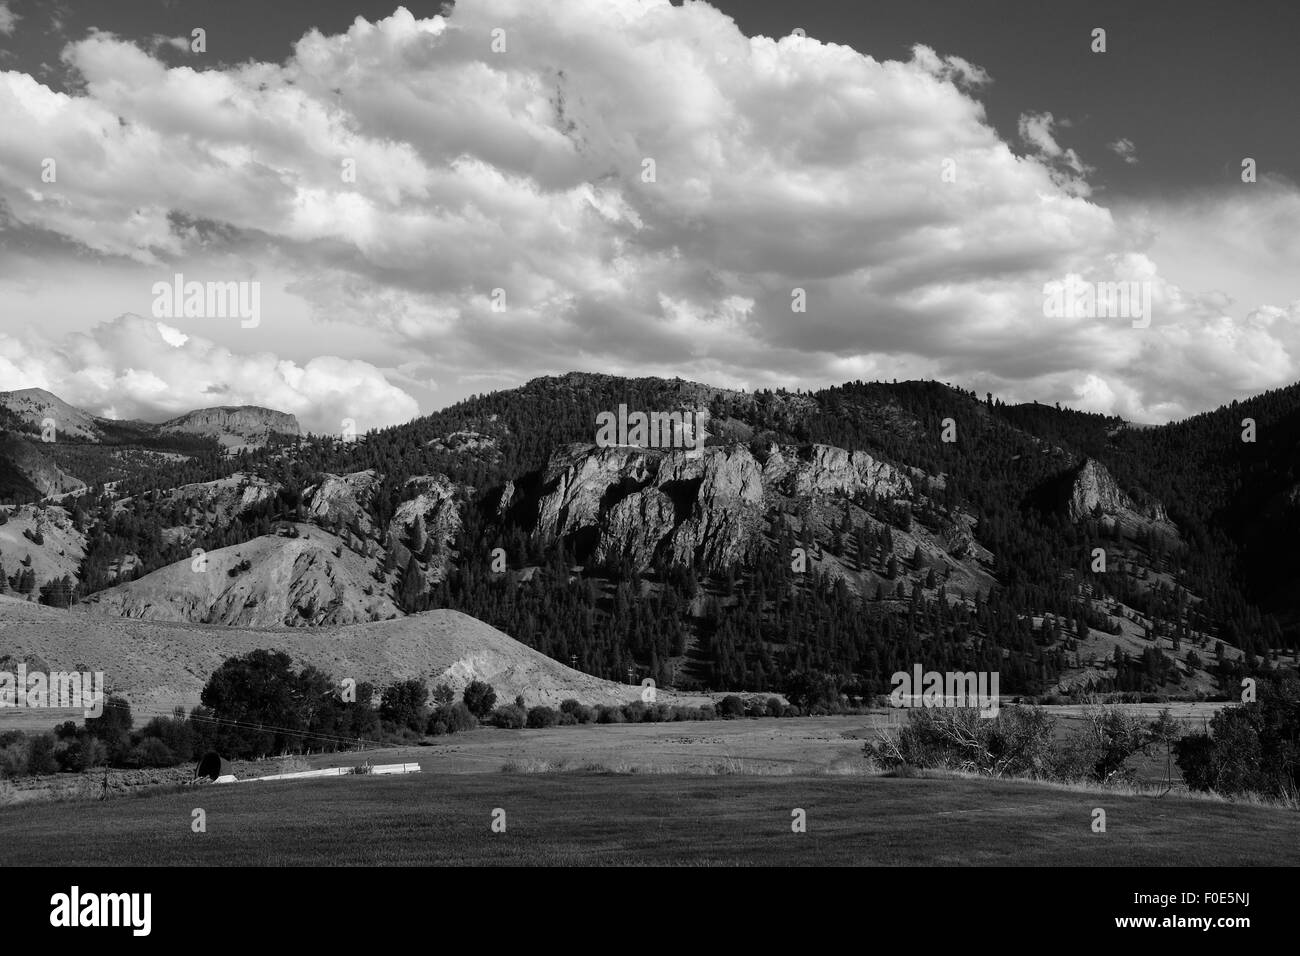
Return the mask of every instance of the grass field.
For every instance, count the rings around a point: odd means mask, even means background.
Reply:
[[[848,865],[1300,865],[1300,816],[1292,812],[1175,797],[1161,799],[1063,791],[1027,784],[974,780],[804,776],[610,775],[577,772],[558,774],[437,774],[211,786],[101,802],[31,804],[0,809],[0,865],[482,865],[505,864],[546,865]],[[807,833],[792,833],[792,809],[807,811]],[[1107,832],[1091,832],[1095,807],[1107,810]],[[194,808],[205,810],[207,833],[191,832]],[[505,833],[492,833],[493,811],[505,810]]]

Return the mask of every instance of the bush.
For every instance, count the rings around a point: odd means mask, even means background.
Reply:
[[[490,685],[482,681],[474,680],[465,689],[462,696],[463,703],[477,719],[482,720],[492,713],[496,700],[496,692]]]
[[[704,721],[709,721],[717,719],[717,713],[713,704],[703,704],[698,710],[698,715],[696,719]]]
[[[127,765],[139,767],[155,768],[175,766],[179,761],[163,741],[155,737],[145,737],[131,751],[126,761]]]
[[[41,775],[57,773],[60,768],[55,752],[55,738],[51,733],[33,735],[28,741],[27,758],[27,773],[34,775]]]
[[[921,768],[940,768],[978,773],[990,776],[1051,777],[1055,758],[1052,748],[1055,719],[1036,707],[1003,707],[995,717],[981,717],[977,708],[925,708],[912,711],[909,723],[901,729],[897,739],[887,738],[865,745],[863,753],[882,767],[895,768],[903,764]]]
[[[195,734],[189,722],[181,714],[171,718],[155,717],[140,731],[145,738],[155,738],[161,740],[173,754],[177,762],[187,762],[195,758]]]
[[[783,717],[783,705],[779,698],[775,697],[769,697],[766,702],[765,709],[767,717]]]
[[[522,729],[527,723],[527,712],[514,703],[495,708],[490,715],[490,722],[497,727],[509,729]]]
[[[79,739],[73,739],[64,743],[56,752],[56,757],[62,770],[77,773],[86,771],[105,763],[107,756],[107,750],[103,743],[90,736],[85,736]]]
[[[396,727],[403,727],[422,732],[428,724],[429,714],[426,703],[428,694],[425,684],[417,678],[392,683],[383,692],[379,709],[380,718]]]
[[[719,716],[724,719],[742,718],[745,714],[745,707],[744,702],[739,696],[733,695],[728,695],[722,699],[718,705],[717,710]]]
[[[568,698],[561,702],[559,709],[562,714],[566,713],[571,714],[576,716],[578,712],[583,706],[579,701],[573,698]]]
[[[26,775],[28,770],[28,746],[22,739],[10,743],[0,748],[0,779],[7,779],[19,777]]]
[[[530,728],[542,728],[555,726],[558,721],[558,712],[549,706],[539,705],[531,708],[527,711],[526,725]]]
[[[573,713],[563,712],[559,712],[557,722],[561,726],[566,726],[575,725],[579,722]]]
[[[453,704],[437,707],[429,719],[429,723],[426,732],[432,735],[451,734],[473,730],[478,727],[478,720],[461,701]]]
[[[622,708],[606,705],[600,705],[597,710],[597,722],[602,724],[621,723],[625,722],[625,716]]]
[[[647,718],[647,706],[640,700],[624,705],[622,709],[626,722],[631,723],[636,723],[645,722]]]
[[[105,700],[101,716],[85,718],[85,730],[94,737],[106,742],[115,741],[123,733],[129,732],[133,725],[133,719],[128,702],[120,696],[110,696]]]
[[[1293,677],[1280,681],[1258,680],[1257,701],[1219,710],[1210,722],[1211,734],[1195,733],[1182,738],[1174,747],[1179,768],[1189,788],[1233,795],[1251,792],[1269,796],[1295,798],[1300,789],[1300,697],[1300,682]]]

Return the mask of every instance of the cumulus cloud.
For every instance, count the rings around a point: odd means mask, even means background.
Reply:
[[[29,333],[23,337],[0,332],[0,390],[43,387],[74,405],[106,417],[160,421],[192,409],[209,406],[255,404],[296,414],[305,429],[322,433],[339,433],[342,419],[352,418],[362,430],[404,422],[418,414],[416,402],[368,363],[320,355],[301,365],[269,353],[237,353],[202,337],[150,319],[127,314],[50,344]]]
[[[1022,140],[1034,154],[1044,159],[1051,166],[1054,182],[1070,195],[1087,196],[1091,194],[1091,188],[1085,177],[1095,170],[1083,162],[1073,148],[1061,148],[1054,133],[1057,126],[1066,126],[1065,122],[1058,122],[1051,112],[1021,114],[1018,124],[1018,131]]]
[[[1123,159],[1124,162],[1129,165],[1136,165],[1139,161],[1137,157],[1135,144],[1129,139],[1125,138],[1120,138],[1114,142],[1110,143],[1107,148],[1114,152]]]
[[[0,176],[13,229],[62,237],[97,255],[170,270],[197,256],[275,257],[322,320],[363,326],[410,358],[386,374],[410,387],[512,381],[575,367],[685,375],[730,385],[815,384],[837,379],[927,374],[1030,393],[1037,387],[1144,411],[1197,400],[1172,380],[1177,396],[1152,393],[1152,344],[1198,351],[1180,328],[1219,329],[1216,303],[1184,293],[1160,276],[1144,251],[1151,238],[1123,230],[1108,209],[1090,201],[1092,168],[1060,141],[1065,123],[1048,111],[1021,116],[1019,153],[997,135],[975,93],[991,80],[979,65],[917,45],[907,61],[879,61],[844,46],[805,37],[745,37],[730,18],[702,2],[673,7],[667,0],[461,0],[450,15],[419,19],[404,9],[374,23],[359,19],[341,35],[305,34],[284,63],[249,63],[204,70],[167,65],[137,45],[100,32],[68,45],[63,58],[82,80],[75,94],[56,93],[25,74],[0,73]],[[1044,319],[1042,285],[1072,274],[1110,282],[1130,273],[1148,276],[1180,325],[1141,336],[1116,320]],[[269,381],[300,407],[315,391],[276,371]],[[44,156],[59,160],[57,184],[38,177]],[[116,379],[142,399],[152,382]],[[803,290],[807,311],[792,311],[794,290]]]
[[[0,0],[0,35],[8,36],[14,34],[17,22],[22,18],[11,10],[8,0]]]

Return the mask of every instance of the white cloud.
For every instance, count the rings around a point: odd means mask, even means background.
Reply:
[[[22,17],[12,12],[8,0],[0,0],[0,35],[10,36],[14,33],[17,23]]]
[[[194,261],[274,261],[323,321],[317,349],[328,352],[331,326],[363,326],[405,361],[380,361],[393,381],[420,392],[501,383],[574,367],[683,375],[724,383],[805,385],[850,377],[925,375],[1132,408],[1135,416],[1203,405],[1252,373],[1280,374],[1276,349],[1269,364],[1204,351],[1203,340],[1253,347],[1280,334],[1278,320],[1224,319],[1223,302],[1159,272],[1150,229],[1090,201],[1092,168],[1060,141],[1068,123],[1045,111],[1020,117],[1021,155],[998,136],[972,92],[991,81],[980,66],[918,44],[907,61],[881,61],[815,38],[745,38],[731,19],[701,2],[676,7],[664,0],[461,0],[449,18],[418,19],[405,10],[332,36],[308,32],[283,64],[249,63],[205,70],[168,66],[140,48],[99,32],[68,46],[64,57],[85,82],[76,95],[57,94],[25,74],[0,73],[0,181],[15,231],[69,239],[106,259],[129,259],[168,274]],[[1144,337],[1115,320],[1044,320],[1042,284],[1072,274],[1110,282],[1130,273],[1151,278],[1166,313]],[[264,385],[230,371],[249,401],[298,411],[319,400],[319,422],[338,414],[330,376],[358,383],[362,403],[394,392],[374,366],[305,361],[286,371],[255,358]],[[193,337],[177,346],[153,328],[159,356],[191,355],[203,346]],[[1205,363],[1203,381],[1172,374],[1181,360]],[[40,161],[58,159],[58,183],[40,182]],[[792,289],[806,290],[807,312],[791,312]],[[506,30],[506,52],[491,51],[493,28]],[[145,369],[176,388],[161,359]],[[106,383],[125,379],[119,362],[105,370]],[[143,395],[158,385],[146,376],[132,385]],[[383,414],[415,412],[399,398]],[[505,311],[494,310],[494,289],[504,290]],[[90,268],[66,252],[70,272]]]
[[[1021,139],[1040,157],[1047,161],[1052,169],[1054,181],[1070,195],[1085,196],[1091,195],[1091,189],[1085,177],[1094,172],[1094,168],[1085,164],[1072,148],[1061,148],[1053,133],[1056,126],[1068,127],[1068,122],[1056,120],[1051,112],[1022,114],[1019,119],[1018,130]]]
[[[405,392],[389,384],[380,371],[367,363],[323,355],[300,365],[268,353],[240,354],[206,339],[129,313],[52,344],[44,342],[31,333],[23,337],[0,333],[0,391],[34,386],[48,389],[74,405],[110,417],[160,421],[192,409],[217,405],[257,404],[296,414],[306,430],[339,433],[342,419],[353,418],[361,430],[404,422],[418,414],[416,403]]]
[[[1126,164],[1131,165],[1136,165],[1139,161],[1137,157],[1135,144],[1129,139],[1125,138],[1121,138],[1109,144],[1107,147],[1121,157]]]

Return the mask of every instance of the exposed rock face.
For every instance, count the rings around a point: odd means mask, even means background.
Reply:
[[[198,570],[191,559],[159,569],[135,581],[101,591],[75,607],[88,613],[136,619],[263,627],[344,624],[387,619],[401,613],[373,575],[377,561],[363,557],[344,547],[341,540],[307,524],[294,525],[299,537],[269,535],[207,553],[205,570]]]
[[[1156,526],[1168,532],[1176,530],[1168,518],[1163,505],[1154,500],[1139,504],[1121,489],[1104,465],[1092,459],[1087,459],[1075,474],[1069,489],[1066,505],[1068,515],[1073,522],[1090,517],[1099,510],[1102,515],[1126,521]]]
[[[905,473],[860,451],[851,452],[834,446],[812,445],[807,454],[792,461],[779,448],[773,451],[764,467],[764,476],[769,484],[778,485],[785,493],[798,497],[837,494],[851,495],[864,492],[886,498],[908,495],[913,492],[913,482]]]
[[[159,425],[158,431],[204,435],[217,438],[225,448],[261,447],[274,435],[298,436],[301,432],[298,421],[294,415],[257,406],[222,406],[192,411]]]
[[[444,580],[452,558],[452,545],[462,526],[453,486],[442,477],[418,476],[407,480],[407,491],[416,491],[416,496],[400,504],[388,526],[388,539],[394,550],[394,559],[398,568],[404,568],[411,557],[410,542],[417,538],[429,542],[424,554],[416,555],[423,565],[427,582],[434,584]]]
[[[308,503],[308,517],[325,527],[342,529],[357,528],[363,538],[374,538],[376,530],[369,513],[374,494],[380,483],[380,477],[372,469],[341,476],[330,474],[323,477],[322,484],[305,489],[304,496]]]
[[[701,453],[629,447],[569,446],[553,456],[545,474],[535,533],[543,538],[588,533],[595,539],[593,557],[598,561],[624,559],[642,570],[658,555],[711,572],[742,559],[758,537],[766,513],[778,497],[852,494],[863,490],[888,497],[912,491],[909,477],[868,455],[827,446],[812,446],[804,457],[791,448],[773,448],[761,466],[746,445],[706,446]]]

